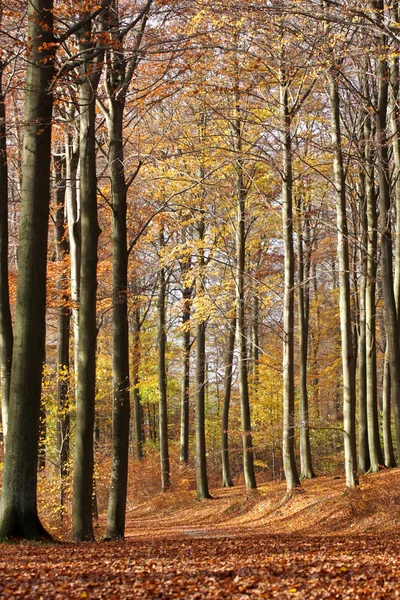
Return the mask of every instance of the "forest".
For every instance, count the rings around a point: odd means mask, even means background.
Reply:
[[[1,472],[0,539],[95,541],[100,520],[103,540],[122,541],[126,537],[127,513],[139,498],[156,498],[161,510],[183,498],[205,507],[239,487],[244,495],[243,506],[252,506],[261,486],[279,486],[283,509],[323,483],[329,477],[328,495],[338,481],[352,508],[365,475],[379,487],[386,473],[395,475],[400,453],[400,175],[400,9],[398,0],[80,0],[9,0],[0,4],[0,268]],[[303,597],[289,580],[284,592],[259,591],[260,597]],[[206,543],[197,546],[200,553],[216,552]],[[275,541],[266,541],[265,552],[274,554]],[[244,598],[238,582],[230,597]],[[172,552],[166,540],[157,557]],[[375,539],[369,549],[384,552]],[[386,501],[398,505],[392,491]]]

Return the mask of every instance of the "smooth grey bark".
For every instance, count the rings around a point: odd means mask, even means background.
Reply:
[[[360,238],[359,258],[360,272],[358,290],[358,359],[357,367],[358,373],[358,470],[361,475],[369,471],[370,465],[368,438],[367,401],[367,355],[366,336],[367,332],[366,311],[367,298],[366,297],[368,266],[367,246],[368,242],[367,201],[367,168],[365,162],[359,173],[358,200],[358,207],[360,226],[359,240]],[[364,132],[364,125],[367,115],[365,111],[361,111],[359,133],[359,143],[365,160],[367,150]],[[364,74],[362,74],[361,83],[364,93],[366,86]],[[356,271],[357,262],[354,260],[354,271]]]
[[[65,203],[66,179],[66,163],[65,156],[55,155],[53,160],[56,186],[55,197],[56,202],[55,225],[56,259],[61,266],[59,278],[57,284],[57,288],[60,295],[57,320],[57,421],[56,428],[58,460],[60,477],[60,517],[62,523],[64,514],[67,480],[69,473],[70,439],[70,409],[69,400],[70,376],[69,353],[71,312],[70,305],[70,296],[67,286],[67,276],[64,264],[69,254],[69,243],[67,235],[67,229]]]
[[[346,486],[352,488],[358,486],[356,446],[356,431],[355,416],[356,402],[355,379],[355,364],[353,347],[350,295],[348,232],[346,209],[346,200],[345,177],[341,139],[340,110],[340,102],[338,84],[339,69],[337,65],[333,65],[328,69],[329,96],[331,112],[331,131],[333,155],[334,184],[336,197],[337,227],[337,249],[339,269],[339,294],[343,390],[343,419]]]
[[[379,186],[379,207],[380,211],[379,226],[381,241],[381,272],[385,314],[385,325],[387,340],[387,348],[391,378],[391,393],[395,420],[396,442],[397,449],[400,450],[400,378],[392,375],[400,372],[400,353],[399,330],[393,280],[393,250],[391,224],[390,171],[386,127],[389,83],[388,76],[388,65],[385,55],[386,41],[383,35],[378,38],[378,47],[379,59],[377,63],[378,106],[375,115],[376,130],[375,134],[376,142],[377,162]],[[383,2],[378,1],[373,3],[375,10],[382,11],[384,7]]]
[[[376,290],[378,231],[377,203],[374,176],[372,125],[370,114],[364,120],[365,153],[364,151],[366,177],[365,181],[366,189],[366,226],[367,230],[366,259],[365,308],[366,331],[365,335],[366,357],[366,387],[367,407],[368,441],[370,467],[372,471],[378,471],[383,460],[379,431],[377,380],[376,333]]]
[[[113,420],[112,461],[110,491],[108,507],[106,538],[123,539],[125,527],[125,513],[127,488],[129,439],[130,405],[129,351],[127,280],[128,261],[126,217],[127,213],[127,189],[124,170],[123,127],[124,97],[115,99],[112,95],[110,102],[108,119],[109,147],[108,159],[111,182],[112,212],[113,271]]]
[[[37,479],[39,418],[45,337],[46,279],[48,224],[50,196],[52,96],[48,88],[54,74],[53,53],[53,0],[31,0],[28,5],[28,22],[27,67],[24,109],[24,134],[23,138],[21,208],[14,346],[13,350],[9,405],[9,418],[7,440],[7,451],[5,455],[0,513],[0,539],[20,537],[27,539],[51,538],[40,522],[37,511]]]
[[[282,446],[283,463],[288,495],[292,494],[294,489],[300,485],[300,481],[295,460],[294,430],[295,420],[294,355],[294,259],[293,236],[293,184],[292,161],[291,132],[291,117],[288,106],[288,83],[284,69],[281,65],[280,74],[280,111],[281,133],[282,171],[282,216],[284,255],[284,288],[283,311],[283,438]]]
[[[95,410],[96,343],[97,332],[96,313],[97,271],[97,253],[98,239],[100,232],[97,214],[97,187],[95,133],[95,94],[101,74],[101,54],[99,50],[96,59],[83,60],[80,70],[81,80],[79,87],[79,123],[80,197],[81,243],[79,322],[78,359],[74,461],[72,516],[72,538],[77,541],[88,541],[94,539],[92,519],[94,454],[93,441]],[[94,50],[91,39],[91,20],[78,33],[80,50],[85,58]]]
[[[234,485],[232,480],[230,471],[229,448],[229,416],[231,393],[232,386],[233,366],[236,331],[236,314],[231,320],[229,324],[228,336],[228,340],[226,352],[224,376],[224,391],[222,415],[221,428],[221,453],[222,471],[223,487],[231,487]]]
[[[196,344],[196,375],[195,414],[196,454],[196,476],[197,498],[200,501],[211,497],[208,486],[206,448],[205,425],[205,397],[206,375],[206,320],[198,320],[196,327],[196,332],[195,336]],[[196,224],[198,247],[197,253],[198,257],[196,285],[196,294],[198,301],[202,301],[205,291],[204,273],[205,269],[204,241],[205,231],[204,214],[202,210]]]
[[[309,301],[309,291],[308,282],[305,273],[309,272],[309,265],[310,257],[304,254],[304,238],[302,227],[304,227],[309,238],[309,230],[310,226],[308,217],[304,214],[303,200],[300,195],[297,200],[297,252],[298,318],[299,356],[299,387],[300,397],[299,401],[300,423],[300,479],[310,479],[315,477],[312,464],[312,459],[310,439],[308,397],[308,383],[307,379],[308,363]]]
[[[160,264],[158,274],[158,294],[157,303],[158,325],[158,375],[159,397],[159,428],[160,450],[161,474],[161,490],[165,493],[170,487],[170,467],[169,454],[168,431],[167,392],[166,348],[167,339],[166,328],[166,282],[165,267],[162,265],[164,258],[161,254],[165,246],[164,234],[162,230],[159,235],[160,257]]]
[[[387,355],[385,352],[382,394],[382,424],[383,436],[384,458],[384,465],[388,468],[392,468],[396,467],[396,463],[393,446],[391,426],[391,392],[390,369]]]
[[[248,371],[248,352],[247,345],[246,312],[245,308],[246,298],[245,280],[246,274],[246,203],[247,191],[245,182],[242,149],[242,124],[240,100],[240,93],[238,81],[238,73],[239,68],[237,64],[237,79],[235,84],[234,99],[235,119],[232,127],[233,131],[234,142],[236,181],[236,306],[239,386],[242,430],[243,462],[243,467],[246,489],[257,489],[254,465],[254,452],[252,439]]]
[[[193,286],[184,284],[191,266],[191,259],[187,260],[181,261],[181,276],[183,281],[182,288],[182,345],[183,357],[182,361],[181,406],[180,446],[180,465],[188,464],[189,460],[189,414],[190,392],[190,361],[191,339],[190,323],[191,309],[191,300],[193,292]]]
[[[9,292],[8,267],[8,169],[6,127],[6,112],[2,81],[4,65],[0,62],[0,369],[2,405],[1,410],[4,448],[6,445],[6,440],[8,424],[8,415],[13,343],[13,334]],[[1,11],[0,13],[0,25],[1,23]]]

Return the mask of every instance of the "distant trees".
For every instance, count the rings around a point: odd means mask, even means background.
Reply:
[[[3,435],[6,439],[1,534],[39,537],[45,533],[38,520],[36,506],[38,422],[45,343],[46,368],[57,374],[57,444],[52,437],[52,398],[48,398],[47,456],[56,448],[61,501],[65,515],[70,480],[69,451],[73,452],[73,539],[93,540],[94,428],[111,459],[106,539],[124,538],[130,448],[139,460],[153,451],[160,452],[161,491],[173,489],[175,461],[188,472],[195,465],[198,500],[209,499],[210,466],[228,487],[243,477],[247,490],[256,488],[256,471],[277,478],[283,470],[289,496],[303,480],[344,462],[347,487],[357,486],[359,473],[394,465],[393,433],[398,454],[400,442],[399,388],[396,374],[399,367],[400,222],[399,69],[397,53],[398,4],[374,0],[364,7],[355,1],[251,4],[229,0],[225,5],[160,2],[150,0],[87,2],[71,13],[68,4],[56,7],[54,33],[51,0],[29,2],[27,59],[5,48],[10,32],[7,13],[0,9],[0,353]],[[6,84],[20,70],[27,74],[24,91]],[[53,197],[55,238],[47,245],[49,206]],[[22,98],[26,107],[22,128],[17,117]],[[56,131],[52,136],[53,96],[56,100]],[[57,277],[46,282],[46,260]],[[18,264],[13,257],[18,233]]]

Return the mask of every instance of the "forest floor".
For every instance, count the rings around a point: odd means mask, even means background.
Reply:
[[[127,537],[125,542],[75,544],[67,541],[61,544],[15,542],[2,544],[0,555],[0,598],[162,598],[181,598],[196,600],[210,598],[243,599],[254,598],[293,598],[312,599],[335,598],[400,598],[400,468],[363,476],[358,490],[346,492],[344,478],[322,477],[302,483],[301,490],[285,501],[285,483],[266,483],[249,496],[241,486],[227,489],[212,489],[213,500],[197,503],[188,480],[167,494],[143,494],[140,502],[129,501],[127,517]],[[104,514],[101,513],[96,535],[104,535]]]

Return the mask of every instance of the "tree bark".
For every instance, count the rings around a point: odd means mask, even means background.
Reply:
[[[27,69],[25,92],[23,150],[22,159],[22,186],[16,309],[14,342],[9,402],[9,419],[4,467],[0,516],[0,538],[16,538],[37,539],[49,536],[41,524],[37,512],[37,492],[38,435],[45,336],[46,274],[51,160],[51,130],[53,99],[48,87],[54,74],[53,57],[53,0],[31,0],[28,5],[28,24]]]
[[[312,465],[312,460],[310,438],[308,401],[308,384],[307,380],[308,362],[308,285],[305,279],[305,267],[304,244],[302,228],[303,202],[302,198],[299,196],[297,204],[297,260],[298,292],[298,325],[299,347],[300,379],[299,383],[300,391],[300,479],[310,479],[315,477]],[[304,227],[309,229],[308,217],[304,218]]]
[[[0,60],[0,371],[1,385],[3,441],[5,448],[7,434],[12,355],[13,347],[13,335],[9,293],[8,268],[8,165],[7,152],[5,99],[2,86],[3,66]],[[1,12],[0,14],[0,25],[1,23]]]
[[[238,346],[238,362],[240,399],[242,430],[243,466],[246,489],[257,489],[254,465],[254,454],[252,438],[248,374],[248,353],[246,337],[247,333],[246,328],[245,303],[246,247],[246,202],[247,192],[244,179],[244,169],[242,151],[242,125],[241,114],[238,65],[236,65],[237,71],[237,77],[234,96],[235,107],[235,120],[233,126],[236,176],[236,209],[237,213],[236,220],[236,310]]]
[[[74,461],[72,522],[72,538],[77,541],[88,541],[94,539],[92,519],[93,495],[93,480],[94,458],[93,438],[95,411],[96,341],[97,334],[96,311],[97,267],[97,254],[98,238],[100,233],[97,214],[97,187],[95,137],[95,95],[101,72],[100,53],[95,60],[84,61],[81,66],[82,81],[79,87],[80,169],[81,247],[79,319],[78,364],[76,406],[76,419]],[[91,39],[91,25],[90,20],[82,29],[79,35],[80,50],[86,55],[93,50]]]
[[[400,354],[399,331],[393,279],[393,273],[390,190],[390,172],[388,150],[388,142],[386,134],[386,125],[388,102],[388,65],[386,59],[381,57],[378,62],[378,104],[376,112],[376,139],[379,186],[379,201],[380,215],[379,230],[381,237],[381,260],[382,284],[385,313],[385,326],[387,338],[387,350],[391,375],[399,372],[400,368]],[[391,376],[391,392],[395,419],[396,445],[399,452],[400,446],[400,378]],[[386,44],[385,40],[381,35],[378,45],[379,56],[384,57]],[[374,3],[377,10],[383,10],[383,3],[379,1]]]
[[[288,107],[288,85],[284,68],[281,67],[280,78],[280,103],[282,158],[282,214],[284,253],[284,278],[283,331],[284,342],[283,348],[283,463],[287,488],[287,494],[291,494],[300,484],[295,458],[294,433],[295,408],[294,399],[294,260],[293,237],[293,207],[292,189],[293,183],[291,137],[291,119]]]
[[[208,486],[207,467],[206,448],[205,425],[205,392],[206,378],[205,374],[206,358],[206,350],[205,345],[206,335],[206,322],[201,317],[196,326],[196,381],[195,414],[196,450],[196,473],[197,499],[201,501],[205,499],[211,498]],[[202,212],[197,222],[198,258],[196,288],[197,301],[202,301],[205,291],[204,272],[205,268],[204,245],[204,238],[205,230],[204,215]]]
[[[191,301],[193,290],[193,286],[184,283],[190,269],[191,263],[190,259],[181,262],[181,274],[183,282],[182,287],[182,300],[183,304],[182,311],[182,349],[183,353],[182,370],[181,408],[180,446],[180,465],[188,464],[189,460],[189,420],[190,382],[190,360],[191,338],[190,325],[191,305]]]
[[[355,412],[356,403],[355,382],[355,370],[352,335],[349,270],[348,230],[347,224],[345,178],[341,140],[340,117],[340,103],[337,77],[338,73],[336,66],[331,66],[328,72],[330,106],[331,110],[331,129],[333,157],[334,182],[336,197],[338,249],[341,342],[343,389],[344,448],[345,460],[346,486],[352,488],[358,486],[356,447]]]
[[[229,428],[229,414],[231,394],[232,385],[233,365],[236,331],[236,316],[230,320],[228,335],[228,343],[226,352],[224,384],[224,392],[222,416],[221,431],[221,451],[222,467],[223,487],[231,487],[234,485],[232,480],[230,471],[229,448],[228,440]]]
[[[60,511],[61,521],[63,521],[65,502],[67,479],[69,472],[70,438],[69,381],[70,374],[69,363],[70,323],[71,318],[70,297],[66,285],[67,273],[66,275],[65,260],[69,254],[69,244],[67,236],[67,227],[65,214],[66,166],[65,156],[54,155],[54,166],[56,189],[55,237],[56,245],[56,258],[61,268],[57,285],[60,296],[60,304],[58,308],[57,337],[57,450],[59,461],[60,483]]]
[[[160,263],[158,276],[159,284],[157,308],[158,308],[158,374],[159,396],[159,425],[160,447],[161,475],[161,488],[164,493],[170,488],[170,468],[169,455],[168,432],[167,390],[166,351],[166,344],[167,340],[166,331],[166,287],[165,268],[162,263],[164,258],[161,254],[165,245],[164,235],[162,230],[159,237],[160,243]]]
[[[138,461],[142,460],[144,455],[143,447],[145,439],[144,437],[143,422],[143,408],[141,402],[139,386],[140,381],[139,372],[140,358],[141,360],[140,339],[141,324],[140,317],[140,309],[137,305],[134,310],[133,319],[133,336],[132,345],[133,355],[132,364],[133,402],[135,445],[135,454]]]
[[[113,413],[112,458],[110,492],[108,505],[106,537],[112,539],[124,539],[127,490],[129,441],[130,411],[129,346],[128,311],[127,284],[128,274],[127,223],[127,188],[125,180],[123,140],[123,117],[125,102],[124,96],[110,96],[108,119],[109,150],[108,161],[111,180],[113,259]]]

